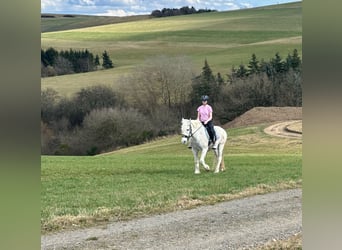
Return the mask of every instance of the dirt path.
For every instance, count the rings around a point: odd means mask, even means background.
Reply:
[[[285,239],[302,231],[301,202],[302,194],[301,189],[293,189],[225,202],[210,206],[204,206],[191,210],[181,211],[135,220],[110,224],[105,227],[99,227],[57,234],[42,236],[41,241],[41,249],[82,249],[86,250],[95,249],[218,249],[248,249],[264,244],[271,239]]]
[[[302,138],[302,120],[290,120],[292,121],[287,121],[274,124],[264,129],[264,132],[271,135],[283,137],[296,138]]]

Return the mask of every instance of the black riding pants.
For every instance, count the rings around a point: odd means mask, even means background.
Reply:
[[[203,121],[202,123],[206,128],[207,130],[211,141],[214,142],[216,139],[216,135],[212,121],[210,121],[206,124],[205,125]]]

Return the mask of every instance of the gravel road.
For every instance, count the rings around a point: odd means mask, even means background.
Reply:
[[[302,218],[301,205],[302,193],[301,189],[292,189],[225,202],[184,211],[180,211],[124,222],[109,224],[105,226],[41,236],[41,249],[82,249],[86,250],[95,249],[189,249],[250,249],[257,246],[262,245],[271,240],[285,239],[302,231]]]

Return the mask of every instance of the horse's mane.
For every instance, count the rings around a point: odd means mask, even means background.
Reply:
[[[191,120],[191,122],[194,128],[197,128],[203,124],[198,120],[196,119],[193,120]]]

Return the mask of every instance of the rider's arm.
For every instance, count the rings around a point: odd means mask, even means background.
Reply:
[[[210,121],[212,120],[212,112],[209,113],[209,117],[204,123],[206,124]]]
[[[212,112],[210,112],[209,115],[209,117],[207,121],[206,122],[206,123],[212,120]]]

